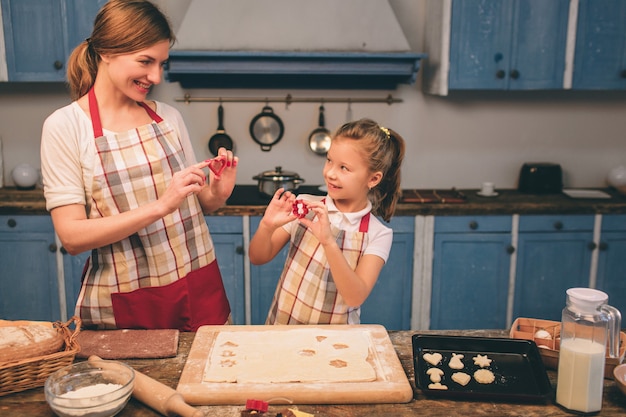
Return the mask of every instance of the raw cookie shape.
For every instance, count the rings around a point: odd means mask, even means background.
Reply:
[[[452,369],[463,369],[464,367],[462,360],[465,356],[461,354],[452,353],[452,358],[450,359],[449,366]]]
[[[441,377],[444,373],[444,371],[438,368],[431,368],[426,371],[427,375],[429,375],[431,382],[436,383],[441,382]]]
[[[447,390],[448,388],[447,386],[440,383],[441,382],[435,382],[437,383],[432,383],[428,385],[429,390],[430,389],[441,390]]]
[[[456,372],[452,374],[451,379],[455,382],[463,386],[467,385],[470,381],[471,379],[470,375],[467,374],[462,372]]]
[[[443,357],[440,353],[424,353],[423,356],[424,360],[434,366],[438,365],[441,361]]]
[[[482,355],[478,354],[477,356],[473,357],[474,363],[476,365],[481,367],[482,368],[490,366],[490,365],[492,361],[493,360],[489,359],[487,355]]]
[[[492,371],[485,369],[480,369],[474,372],[474,378],[478,383],[483,384],[490,384],[494,382],[495,378],[495,376]]]

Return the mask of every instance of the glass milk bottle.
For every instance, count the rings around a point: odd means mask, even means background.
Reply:
[[[566,305],[562,313],[560,350],[559,357],[556,402],[569,410],[587,413],[600,411],[602,403],[602,397],[606,351],[608,345],[610,357],[618,357],[619,349],[621,316],[619,311],[613,307],[607,305],[608,295],[598,290],[587,288],[571,288],[567,290]]]

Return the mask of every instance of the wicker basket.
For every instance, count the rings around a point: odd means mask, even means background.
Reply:
[[[59,331],[62,332],[65,340],[65,350],[48,355],[30,358],[22,360],[0,363],[0,396],[22,391],[29,389],[43,386],[48,376],[57,370],[69,365],[73,363],[76,354],[80,349],[75,337],[80,333],[81,322],[78,317],[74,317],[65,323],[56,322],[52,325]],[[75,330],[70,329],[71,323],[75,323]]]
[[[539,351],[545,366],[550,369],[558,369],[558,363],[560,344],[560,335],[561,323],[557,321],[553,321],[527,318],[517,318],[512,325],[510,332],[510,338],[533,340],[540,347]],[[620,334],[619,358],[612,358],[608,357],[608,351],[605,363],[605,378],[613,378],[613,369],[623,361],[626,351],[626,334],[622,331]],[[546,330],[550,335],[551,339],[544,339],[536,338],[535,335],[538,330]]]

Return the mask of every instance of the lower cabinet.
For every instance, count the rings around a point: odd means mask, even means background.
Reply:
[[[10,320],[34,320],[55,321],[61,319],[60,312],[59,290],[57,269],[55,236],[50,216],[2,215],[0,219],[0,318]]]
[[[517,266],[515,276],[515,298],[513,312],[513,317],[526,317],[560,321],[566,298],[566,289],[573,287],[586,287],[590,285],[591,262],[592,252],[595,248],[593,241],[594,215],[524,215],[519,217],[519,230],[517,258]]]
[[[511,245],[511,234],[512,220],[511,216],[444,216],[435,218],[430,326],[431,329],[506,329],[506,318],[509,281],[510,259],[514,249]]]
[[[622,328],[626,327],[626,215],[605,215],[602,217],[601,236],[599,247],[599,251],[596,288],[597,288],[607,293],[609,297],[609,304],[619,309],[622,315]]]

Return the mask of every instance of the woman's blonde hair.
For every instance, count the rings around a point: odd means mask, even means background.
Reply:
[[[400,168],[405,154],[405,141],[398,133],[391,129],[383,127],[371,119],[365,118],[355,121],[346,123],[337,130],[333,137],[333,142],[345,138],[356,140],[361,147],[364,156],[369,165],[369,170],[373,173],[379,171],[383,174],[380,183],[370,190],[368,197],[372,203],[372,212],[382,217],[385,221],[389,222],[395,211],[396,204],[401,195],[401,172]]]
[[[68,59],[67,76],[71,97],[75,100],[85,95],[94,84],[101,55],[109,55],[132,53],[139,50],[147,48],[163,40],[168,40],[171,46],[176,41],[168,19],[154,4],[147,0],[110,0],[101,9],[95,17],[92,35],[75,48]]]

